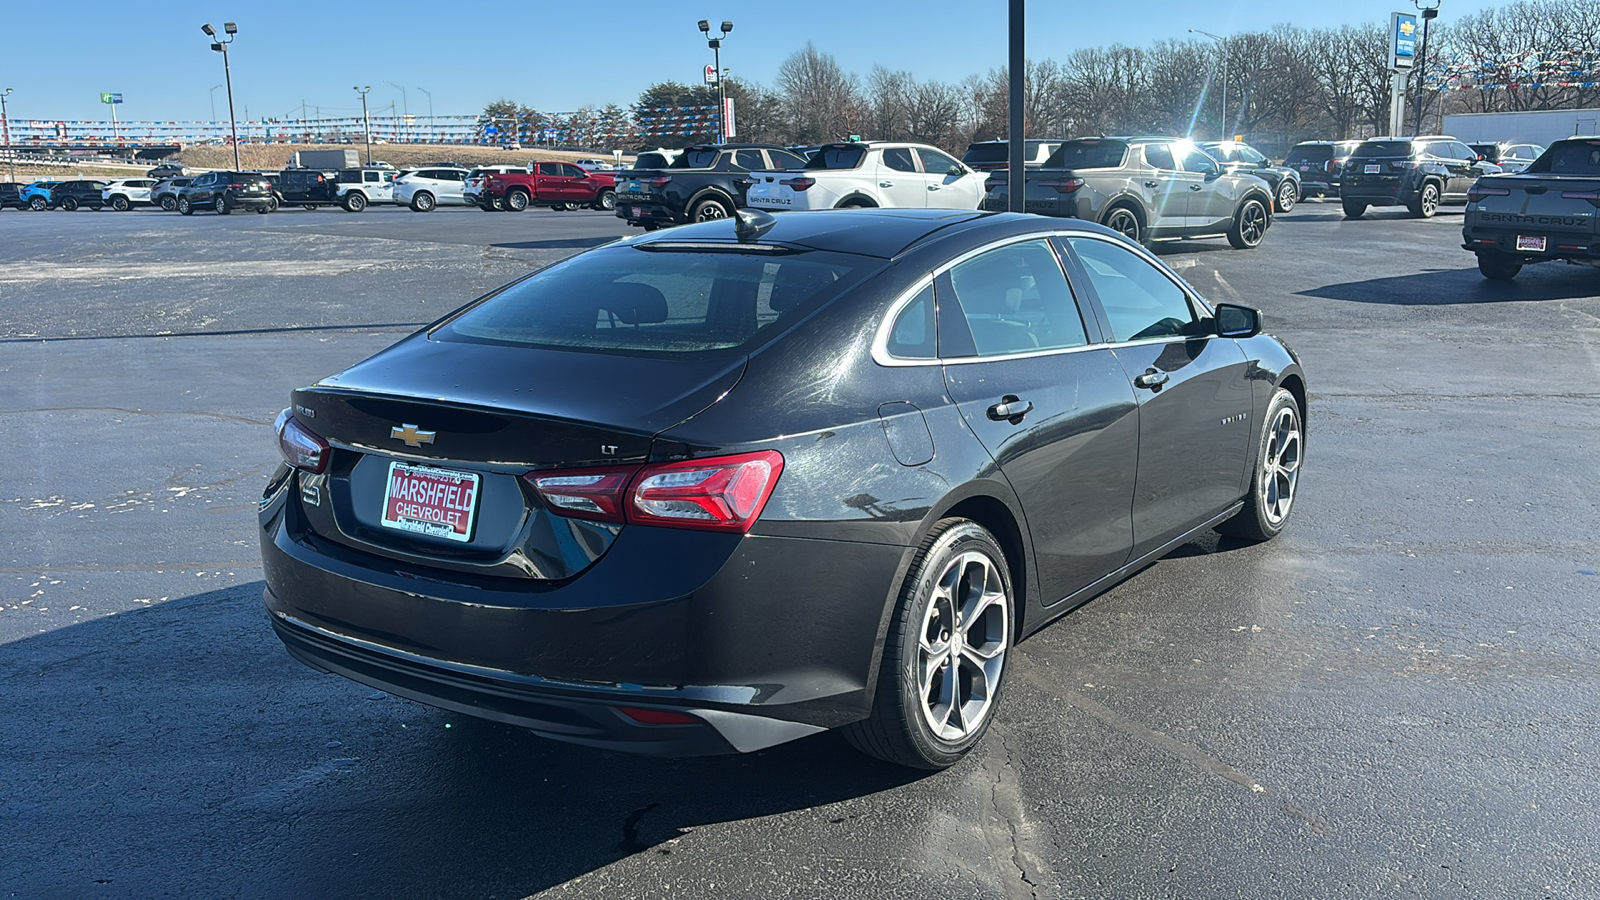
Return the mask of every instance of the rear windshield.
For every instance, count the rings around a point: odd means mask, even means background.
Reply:
[[[1075,140],[1064,143],[1054,151],[1044,164],[1045,168],[1086,169],[1097,168],[1113,168],[1121,165],[1127,150],[1126,142],[1111,140]]]
[[[1008,162],[1008,145],[1003,142],[985,142],[970,144],[962,158],[962,162],[969,164]]]
[[[1474,153],[1481,155],[1487,160],[1491,162],[1498,162],[1500,157],[1500,148],[1498,144],[1494,143],[1474,143],[1468,145]]]
[[[1556,175],[1600,176],[1600,141],[1560,141],[1553,145],[1525,170],[1531,173],[1545,172]]]
[[[1287,154],[1286,159],[1289,163],[1304,162],[1322,163],[1333,159],[1333,145],[1321,144],[1313,144],[1311,145],[1297,145]]]
[[[637,169],[664,168],[669,164],[667,159],[663,154],[657,153],[645,153],[638,156],[632,166]]]
[[[712,148],[692,148],[687,150],[672,163],[671,168],[679,168],[702,169],[710,168],[717,162],[719,151]]]
[[[823,147],[811,156],[805,165],[805,169],[853,169],[860,166],[866,155],[866,148],[859,146],[842,146],[838,147]]]
[[[1363,157],[1408,157],[1413,155],[1413,144],[1408,141],[1365,141],[1358,146],[1352,155]]]
[[[437,338],[540,348],[652,355],[743,353],[772,337],[879,266],[882,261],[842,254],[815,252],[783,256],[737,252],[645,250],[621,246],[584,253],[539,272],[476,305],[432,333]]]

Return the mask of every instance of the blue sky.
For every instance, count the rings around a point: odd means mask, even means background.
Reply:
[[[502,95],[547,111],[568,111],[587,103],[629,102],[656,80],[697,80],[712,57],[695,25],[699,18],[736,23],[723,51],[723,65],[736,75],[770,85],[783,58],[810,40],[862,77],[876,64],[951,81],[1004,64],[1007,4],[1002,0],[923,0],[910,4],[807,0],[777,4],[722,0],[585,2],[390,0],[384,3],[208,2],[165,0],[149,4],[87,0],[64,7],[42,2],[7,2],[5,48],[0,53],[0,88],[13,87],[9,113],[15,119],[106,119],[99,92],[123,92],[122,120],[210,119],[214,95],[218,119],[227,117],[225,90],[209,90],[223,81],[222,64],[198,26],[236,20],[241,31],[230,52],[239,117],[295,117],[304,101],[310,116],[360,113],[353,85],[371,85],[371,105],[427,115],[430,90],[435,113],[472,114]],[[1352,0],[1291,6],[1235,0],[1198,4],[1188,0],[1141,0],[1137,3],[1031,0],[1028,12],[1030,58],[1063,57],[1078,47],[1187,37],[1190,26],[1222,34],[1288,22],[1308,27],[1387,21],[1390,11],[1415,11],[1411,0]],[[1495,5],[1491,0],[1444,0],[1441,22]],[[105,49],[91,50],[91,35]]]

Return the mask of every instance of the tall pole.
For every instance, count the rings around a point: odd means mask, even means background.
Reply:
[[[717,144],[723,144],[727,141],[726,124],[726,113],[727,109],[725,89],[722,69],[720,65],[720,47],[722,42],[733,29],[733,22],[724,20],[720,25],[720,35],[716,37],[711,36],[709,20],[701,20],[697,23],[699,29],[708,41],[708,47],[714,51],[714,75],[716,82],[718,99],[717,122]]]
[[[1412,1],[1419,8],[1423,22],[1423,32],[1421,46],[1416,65],[1416,73],[1418,93],[1416,100],[1416,127],[1413,135],[1421,135],[1423,128],[1423,121],[1425,114],[1425,98],[1426,94],[1425,71],[1427,56],[1427,40],[1430,21],[1438,16],[1438,0],[1430,6],[1416,0]]]
[[[361,87],[357,86],[353,88],[360,96],[363,108],[363,116],[366,145],[366,162],[369,166],[372,162],[371,137],[371,128],[367,102],[367,93],[371,90],[370,86]]]
[[[431,97],[431,92],[426,89],[419,86],[419,91],[422,91],[428,98],[429,120],[429,128],[430,142],[436,142],[438,138],[435,127]]]
[[[1221,109],[1220,115],[1219,136],[1221,140],[1230,140],[1229,127],[1227,116],[1228,58],[1226,50],[1226,38],[1203,30],[1190,28],[1189,33],[1200,34],[1217,42],[1218,48],[1218,56],[1221,64],[1222,76]]]
[[[7,87],[0,94],[0,126],[3,126],[3,138],[6,146],[9,174],[8,180],[15,182],[14,162],[15,152],[11,145],[11,139],[9,133],[9,120],[6,108],[5,99],[13,92],[13,88]]]
[[[231,69],[228,54],[228,45],[235,39],[238,29],[234,22],[224,22],[225,38],[218,38],[214,29],[209,23],[202,26],[202,31],[213,40],[210,49],[223,54],[225,73],[225,85],[228,97],[230,117],[230,132],[233,145],[233,152],[235,164],[234,171],[241,169],[234,101],[231,88]]]
[[[1026,145],[1024,105],[1026,70],[1024,10],[1026,0],[1009,0],[1009,29],[1008,154],[1008,212],[1024,212],[1026,195],[1025,171]]]
[[[213,123],[216,119],[215,98],[214,94],[215,90],[223,88],[225,85],[219,84],[212,87],[210,90],[211,120]]]
[[[392,82],[386,81],[385,83],[402,90],[402,112],[403,116],[400,128],[397,128],[397,139],[403,139],[403,135],[402,130],[409,119],[408,97],[407,96],[406,87]]]

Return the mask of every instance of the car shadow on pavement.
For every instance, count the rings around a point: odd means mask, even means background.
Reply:
[[[1513,281],[1492,281],[1483,277],[1474,266],[1457,269],[1430,269],[1414,274],[1385,277],[1329,285],[1296,293],[1300,296],[1368,303],[1419,306],[1450,305],[1521,301],[1540,301],[1585,298],[1600,294],[1600,270],[1557,263],[1547,263],[1525,268]]]
[[[597,236],[591,237],[492,243],[491,247],[506,249],[585,249],[598,246],[618,240],[621,236]]]
[[[8,896],[221,897],[436,897],[519,898],[559,885],[635,853],[671,854],[670,840],[704,824],[750,819],[884,791],[915,781],[919,774],[865,759],[829,733],[753,755],[661,760],[567,746],[521,731],[390,697],[342,678],[316,673],[289,658],[265,621],[260,581],[95,619],[0,646],[0,736],[7,758],[0,813],[10,824],[1,881]]]

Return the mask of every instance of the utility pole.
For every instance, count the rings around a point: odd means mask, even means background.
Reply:
[[[371,128],[367,102],[367,93],[371,90],[371,86],[357,86],[353,88],[360,96],[362,102],[364,127],[366,138],[366,161],[369,166],[372,162],[371,137]]]
[[[400,140],[404,140],[402,129],[409,119],[409,114],[408,101],[406,87],[392,82],[386,81],[385,83],[402,90],[402,117],[400,127],[397,128],[396,138]]]
[[[1226,115],[1227,105],[1228,69],[1227,46],[1226,39],[1221,36],[1197,29],[1189,28],[1189,32],[1203,35],[1216,41],[1218,45],[1218,54],[1221,61],[1222,76],[1220,140],[1231,140],[1228,120]]]
[[[15,152],[11,144],[11,138],[9,132],[9,120],[5,102],[6,97],[13,93],[13,88],[7,87],[0,94],[0,127],[3,127],[3,138],[6,148],[9,173],[8,180],[15,182],[15,173],[14,168]]]
[[[717,144],[722,144],[727,142],[726,123],[727,105],[723,75],[720,63],[720,46],[733,29],[733,22],[724,20],[720,25],[720,37],[711,37],[709,20],[701,20],[697,23],[699,29],[708,41],[708,47],[714,51],[714,70],[719,101],[717,117],[718,125]]]
[[[1008,57],[1008,190],[1007,210],[1013,212],[1024,212],[1026,196],[1025,170],[1026,148],[1024,90],[1026,74],[1025,35],[1025,0],[1009,0]]]
[[[426,89],[419,86],[419,91],[422,91],[428,97],[429,121],[429,143],[438,142],[438,137],[435,131],[435,126],[431,96],[431,92]]]
[[[230,131],[232,140],[235,165],[235,172],[241,168],[233,95],[231,89],[231,72],[228,55],[228,47],[235,38],[238,30],[234,22],[224,22],[224,30],[228,38],[219,40],[214,29],[209,23],[202,26],[202,31],[214,40],[210,47],[213,51],[222,53],[224,61],[226,86],[230,113]]]
[[[1423,130],[1423,122],[1425,114],[1425,93],[1427,89],[1425,81],[1425,70],[1427,58],[1427,39],[1429,22],[1438,16],[1438,10],[1441,0],[1434,0],[1430,6],[1422,0],[1412,0],[1419,10],[1423,23],[1423,31],[1421,45],[1416,65],[1418,95],[1416,99],[1416,128],[1413,135],[1420,135]]]

